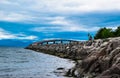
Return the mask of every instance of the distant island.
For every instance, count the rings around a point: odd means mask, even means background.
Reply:
[[[119,78],[120,76],[120,36],[120,25],[118,28],[114,30],[107,28],[102,28],[99,30],[98,31],[94,38],[96,40],[81,41],[65,43],[60,43],[46,44],[40,45],[39,42],[34,43],[27,47],[25,48],[28,49],[34,50],[36,51],[45,53],[57,56],[64,58],[67,58],[72,59],[76,61],[76,66],[73,68],[69,69],[69,71],[65,74],[68,76],[74,76],[76,78]]]

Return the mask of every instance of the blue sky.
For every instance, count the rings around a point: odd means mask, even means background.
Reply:
[[[94,36],[99,28],[104,27],[115,29],[116,27],[120,25],[120,1],[118,0],[59,0],[61,1],[57,0],[0,0],[0,46],[14,45],[16,43],[18,43],[18,45],[25,44],[27,45],[33,42],[48,39],[52,39],[59,38],[68,39],[83,40],[87,40],[87,33],[91,33]]]

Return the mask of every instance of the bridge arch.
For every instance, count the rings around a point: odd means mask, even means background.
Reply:
[[[32,45],[40,45],[53,44],[63,44],[75,42],[78,43],[80,41],[72,40],[59,39],[56,39],[52,40],[45,40],[38,42],[37,42]]]

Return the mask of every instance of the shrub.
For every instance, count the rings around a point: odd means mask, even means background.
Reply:
[[[112,37],[114,37],[114,33],[112,29],[108,28],[110,29],[108,29],[104,27],[104,28],[99,29],[97,33],[94,38],[97,39],[102,39]]]
[[[113,31],[113,30],[109,28],[105,28],[105,27],[98,30],[98,31],[94,37],[96,39],[102,39],[112,37],[119,37],[120,35],[120,26],[118,26],[116,30]]]

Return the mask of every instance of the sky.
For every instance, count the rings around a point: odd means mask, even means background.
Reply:
[[[120,25],[120,0],[0,0],[0,46],[22,46],[22,45],[26,46],[34,42],[49,39],[63,39],[82,40],[87,40],[87,34],[90,33],[93,37],[99,29],[103,27],[105,27],[115,29]]]

